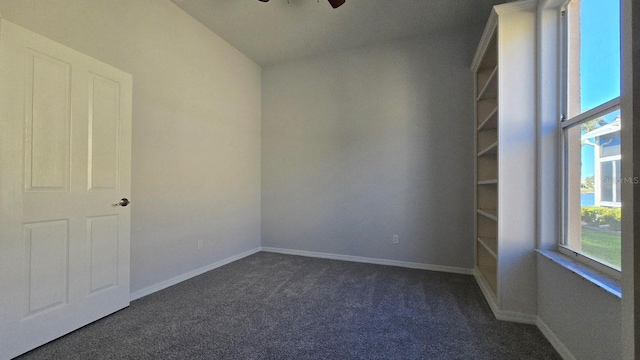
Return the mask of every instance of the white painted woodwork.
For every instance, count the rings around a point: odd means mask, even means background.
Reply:
[[[0,119],[0,167],[2,171],[0,186],[0,295],[0,359],[9,359],[129,305],[129,267],[130,207],[116,207],[111,205],[130,195],[130,175],[132,79],[130,75],[4,20],[0,21]]]
[[[58,221],[42,222],[24,225],[24,240],[28,271],[25,278],[27,285],[28,298],[24,298],[28,305],[27,316],[33,316],[46,310],[63,305],[67,303],[68,285],[69,224],[68,220]]]
[[[495,6],[486,27],[472,65],[476,83],[476,149],[477,153],[476,172],[476,263],[475,276],[497,318],[519,321],[534,322],[536,312],[536,298],[535,229],[536,147],[535,143],[536,87],[536,1],[526,0]]]
[[[120,87],[119,83],[92,73],[90,74],[89,101],[89,180],[91,190],[106,189],[112,190],[117,189],[118,181],[118,159],[119,147],[118,136]]]
[[[89,247],[90,254],[89,277],[89,293],[93,294],[100,291],[118,286],[118,247],[119,243],[118,228],[118,215],[105,216],[89,218],[87,220],[87,243]]]
[[[27,67],[32,69],[25,74],[27,84],[25,98],[25,132],[25,186],[26,190],[32,190],[69,191],[69,175],[71,115],[70,106],[71,64],[39,53],[29,49],[27,53]]]

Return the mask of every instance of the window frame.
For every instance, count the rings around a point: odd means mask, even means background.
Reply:
[[[621,270],[614,267],[586,254],[573,249],[568,246],[569,241],[568,237],[569,215],[568,190],[569,156],[567,135],[568,129],[621,109],[621,95],[571,118],[568,118],[569,96],[569,23],[567,13],[568,4],[572,1],[567,1],[565,5],[559,8],[561,21],[559,35],[559,61],[560,67],[559,71],[560,79],[559,103],[562,111],[560,119],[560,151],[559,155],[561,167],[560,178],[561,184],[560,191],[561,227],[560,225],[561,234],[557,249],[560,253],[596,270],[618,280],[621,280]],[[617,156],[622,165],[621,154]],[[601,166],[600,161],[596,166]],[[620,207],[620,203],[615,207]]]
[[[600,200],[600,204],[608,207],[615,208],[621,208],[621,193],[619,196],[618,193],[622,184],[622,178],[616,174],[621,173],[622,155],[615,155],[613,156],[601,157],[598,162],[597,166],[601,167],[605,163],[611,163],[613,176],[611,182],[612,187],[611,190],[611,196],[613,199],[613,201],[606,201]]]

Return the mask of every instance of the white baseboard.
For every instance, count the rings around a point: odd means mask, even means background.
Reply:
[[[133,292],[130,296],[130,301],[136,300],[184,281],[207,272],[243,258],[252,255],[261,251],[260,246],[251,250],[224,259],[194,270],[184,274],[148,287]]]
[[[555,349],[564,360],[577,360],[573,355],[553,332],[540,317],[537,317],[536,324],[539,329]]]
[[[494,297],[493,293],[483,276],[481,272],[476,268],[473,272],[474,277],[482,292],[495,317],[499,310],[496,300]]]
[[[535,325],[536,323],[536,315],[522,313],[509,311],[500,310],[494,314],[498,320],[513,322],[526,324]]]
[[[297,250],[268,247],[259,247],[208,265],[162,282],[131,293],[129,300],[133,301],[182,282],[199,275],[262,251],[276,253],[345,261],[393,266],[408,268],[470,275],[474,275],[495,317],[499,320],[530,324],[535,324],[564,360],[577,360],[573,355],[540,317],[533,315],[501,310],[499,309],[481,274],[473,269],[419,263],[405,262],[392,260],[345,255]]]
[[[499,309],[496,300],[488,286],[488,285],[482,274],[476,269],[474,269],[473,274],[494,315],[498,320],[529,324],[537,324],[537,319],[536,315],[504,310]]]
[[[216,262],[173,278],[145,288],[133,292],[130,296],[130,301],[136,300],[184,281],[230,263],[262,251],[285,254],[311,257],[365,263],[394,266],[444,272],[470,275],[473,274],[473,270],[469,269],[454,267],[397,261],[391,260],[372,258],[307,251],[285,249],[268,247],[259,247],[225,259]]]
[[[473,269],[419,263],[405,262],[393,260],[355,256],[328,253],[307,251],[268,247],[262,247],[262,251],[282,254],[303,256],[310,257],[354,262],[374,264],[426,270],[469,275],[473,275]]]

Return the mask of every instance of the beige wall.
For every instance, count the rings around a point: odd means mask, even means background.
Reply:
[[[121,194],[132,199],[131,268],[132,291],[139,290],[220,260],[260,246],[261,69],[252,61],[166,0],[0,0],[0,13],[4,18],[132,74],[133,78],[133,115],[132,194]],[[203,241],[204,249],[198,250],[198,239]]]
[[[538,318],[545,323],[558,339],[575,358],[580,360],[621,359],[622,355],[621,323],[622,319],[622,311],[620,299],[586,280],[542,255],[538,255],[537,260],[538,294]]]
[[[427,38],[393,42],[320,56],[263,68],[262,207],[262,245],[271,247],[338,254],[471,269],[473,265],[473,130],[473,77],[469,67],[482,28],[467,31],[439,33]],[[399,235],[399,245],[391,244],[393,234]]]

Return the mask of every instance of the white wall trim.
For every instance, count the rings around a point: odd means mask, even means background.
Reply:
[[[535,323],[539,329],[551,344],[554,348],[564,360],[576,360],[576,359],[566,346],[565,346],[555,334],[540,317],[537,317]]]
[[[501,15],[513,12],[535,8],[537,4],[537,0],[524,0],[520,1],[517,1],[494,6],[488,20],[479,44],[476,51],[471,68],[475,73],[480,65],[482,57],[482,54],[484,54],[493,36],[493,34],[498,22],[498,14]]]
[[[499,308],[495,298],[492,291],[490,288],[481,272],[476,268],[475,268],[473,272],[474,277],[482,292],[488,304],[495,316],[499,312]]]
[[[478,46],[472,62],[471,69],[475,73],[479,67],[482,59],[482,56],[485,52],[493,36],[494,31],[497,26],[498,19],[497,18],[497,14],[492,10],[482,35],[480,42]]]
[[[496,319],[505,321],[528,324],[536,324],[536,315],[504,310],[500,310],[492,293],[482,275],[477,269],[474,269],[473,274],[484,296]]]
[[[498,320],[532,325],[536,324],[536,315],[522,313],[502,310],[498,310],[498,311],[493,313]]]
[[[346,255],[279,248],[267,247],[258,247],[213,263],[167,280],[131,293],[130,301],[136,300],[220,267],[257,253],[261,251],[274,253],[344,261],[391,266],[468,275],[474,275],[482,291],[485,292],[484,283],[478,279],[478,274],[472,269],[430,264],[407,262],[393,260]],[[499,320],[530,324],[536,324],[558,351],[563,355],[562,348],[572,356],[568,351],[541,319],[533,315],[501,310],[499,310],[490,295],[487,300],[495,317]],[[575,359],[572,357],[566,358],[563,354],[564,359]]]
[[[392,260],[326,253],[287,249],[267,247],[259,247],[227,258],[164,281],[136,291],[130,294],[130,301],[136,300],[184,281],[246,257],[257,253],[261,251],[284,254],[328,259],[364,263],[383,265],[443,272],[469,275],[473,275],[473,269],[419,263],[405,262]]]
[[[346,255],[318,252],[298,250],[278,248],[268,247],[262,247],[262,251],[276,253],[309,257],[345,261],[374,264],[426,270],[469,275],[473,275],[473,269],[455,267],[439,265],[426,264],[374,258]]]
[[[241,259],[257,253],[261,251],[261,247],[258,247],[239,254],[226,258],[205,266],[186,273],[145,288],[136,291],[130,294],[130,301],[134,301],[143,297],[177,284],[204,273],[215,269]]]

